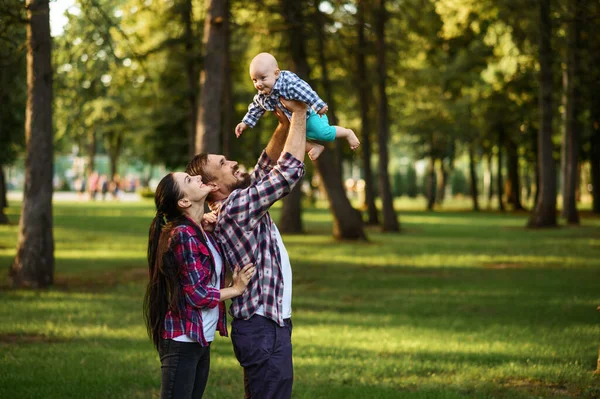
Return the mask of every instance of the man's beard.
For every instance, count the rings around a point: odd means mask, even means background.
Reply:
[[[245,173],[240,174],[240,175],[242,179],[235,182],[228,187],[230,192],[232,192],[235,190],[240,189],[244,189],[250,186],[251,182],[251,178],[250,174],[246,173]]]

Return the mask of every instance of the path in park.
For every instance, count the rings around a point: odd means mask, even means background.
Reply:
[[[72,202],[77,201],[86,202],[90,201],[88,196],[84,195],[81,199],[76,192],[64,192],[53,192],[53,200],[57,202],[65,202],[67,201]],[[141,200],[140,196],[136,193],[125,193],[123,192],[118,195],[118,200],[125,202],[135,202]],[[8,191],[8,200],[21,201],[23,197],[23,193],[18,191]],[[107,195],[105,201],[113,201],[112,195]],[[102,197],[99,193],[96,198],[96,201],[102,202]]]

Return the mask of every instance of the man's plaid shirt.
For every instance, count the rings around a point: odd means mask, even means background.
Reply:
[[[304,174],[304,164],[289,153],[283,153],[275,165],[263,151],[251,176],[252,182],[248,188],[235,190],[222,203],[212,204],[214,208],[220,208],[214,233],[221,246],[223,255],[230,266],[243,266],[250,263],[256,264],[257,271],[249,283],[243,295],[233,298],[230,310],[232,316],[239,319],[247,319],[253,316],[262,304],[266,318],[271,319],[280,325],[285,326],[282,315],[283,283],[283,276],[281,268],[281,260],[277,241],[272,226],[273,222],[268,212],[271,205],[288,194]]]
[[[203,346],[208,346],[204,333],[202,319],[202,308],[213,308],[219,305],[219,319],[217,323],[217,329],[221,336],[227,336],[225,307],[224,302],[220,302],[220,289],[208,286],[211,276],[210,269],[214,270],[214,260],[210,251],[206,244],[201,232],[190,225],[183,224],[176,227],[172,230],[169,240],[169,249],[174,257],[176,263],[179,267],[180,283],[182,291],[181,302],[179,306],[179,315],[175,315],[170,309],[166,314],[162,339],[171,339],[186,334]],[[223,267],[220,274],[220,287],[224,288],[225,278],[225,267]],[[207,238],[211,239],[208,233]]]
[[[310,86],[309,84],[290,71],[282,70],[270,93],[266,94],[259,93],[254,96],[253,102],[249,105],[248,110],[242,121],[251,128],[255,126],[259,119],[263,116],[266,111],[274,111],[276,106],[279,106],[291,121],[292,113],[280,104],[280,96],[289,100],[297,100],[305,103],[310,106],[307,111],[307,118],[311,113],[311,107],[317,112],[326,105],[326,104]]]

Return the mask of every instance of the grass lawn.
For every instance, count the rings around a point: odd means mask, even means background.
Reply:
[[[294,398],[490,398],[573,397],[600,398],[600,377],[594,375],[600,341],[600,254],[600,218],[583,217],[582,226],[536,231],[524,230],[525,214],[401,211],[402,234],[385,234],[370,230],[368,243],[334,242],[330,236],[330,216],[326,209],[312,209],[304,212],[307,234],[284,236],[294,271],[293,311],[294,327],[293,337],[295,373]],[[160,366],[157,355],[146,335],[141,312],[146,276],[145,254],[147,229],[153,212],[151,202],[137,203],[59,203],[55,204],[56,287],[39,292],[7,290],[7,272],[15,252],[19,203],[7,210],[15,225],[0,227],[0,398],[157,398],[160,384]],[[217,338],[212,349],[212,367],[205,398],[242,398],[242,371],[235,359],[229,339]]]

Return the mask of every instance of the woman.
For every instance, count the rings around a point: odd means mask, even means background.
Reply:
[[[204,232],[201,224],[204,212],[204,202],[209,193],[216,190],[215,186],[203,183],[200,175],[192,177],[185,173],[170,173],[162,179],[157,188],[155,195],[156,214],[149,230],[148,258],[150,277],[145,299],[144,308],[148,332],[160,355],[162,373],[161,398],[201,398],[207,382],[210,362],[210,344],[217,328],[222,336],[227,336],[224,300],[242,295],[255,270],[254,265],[247,265],[240,271],[238,266],[234,269],[232,286],[224,289],[225,269],[221,256],[213,239]]]

